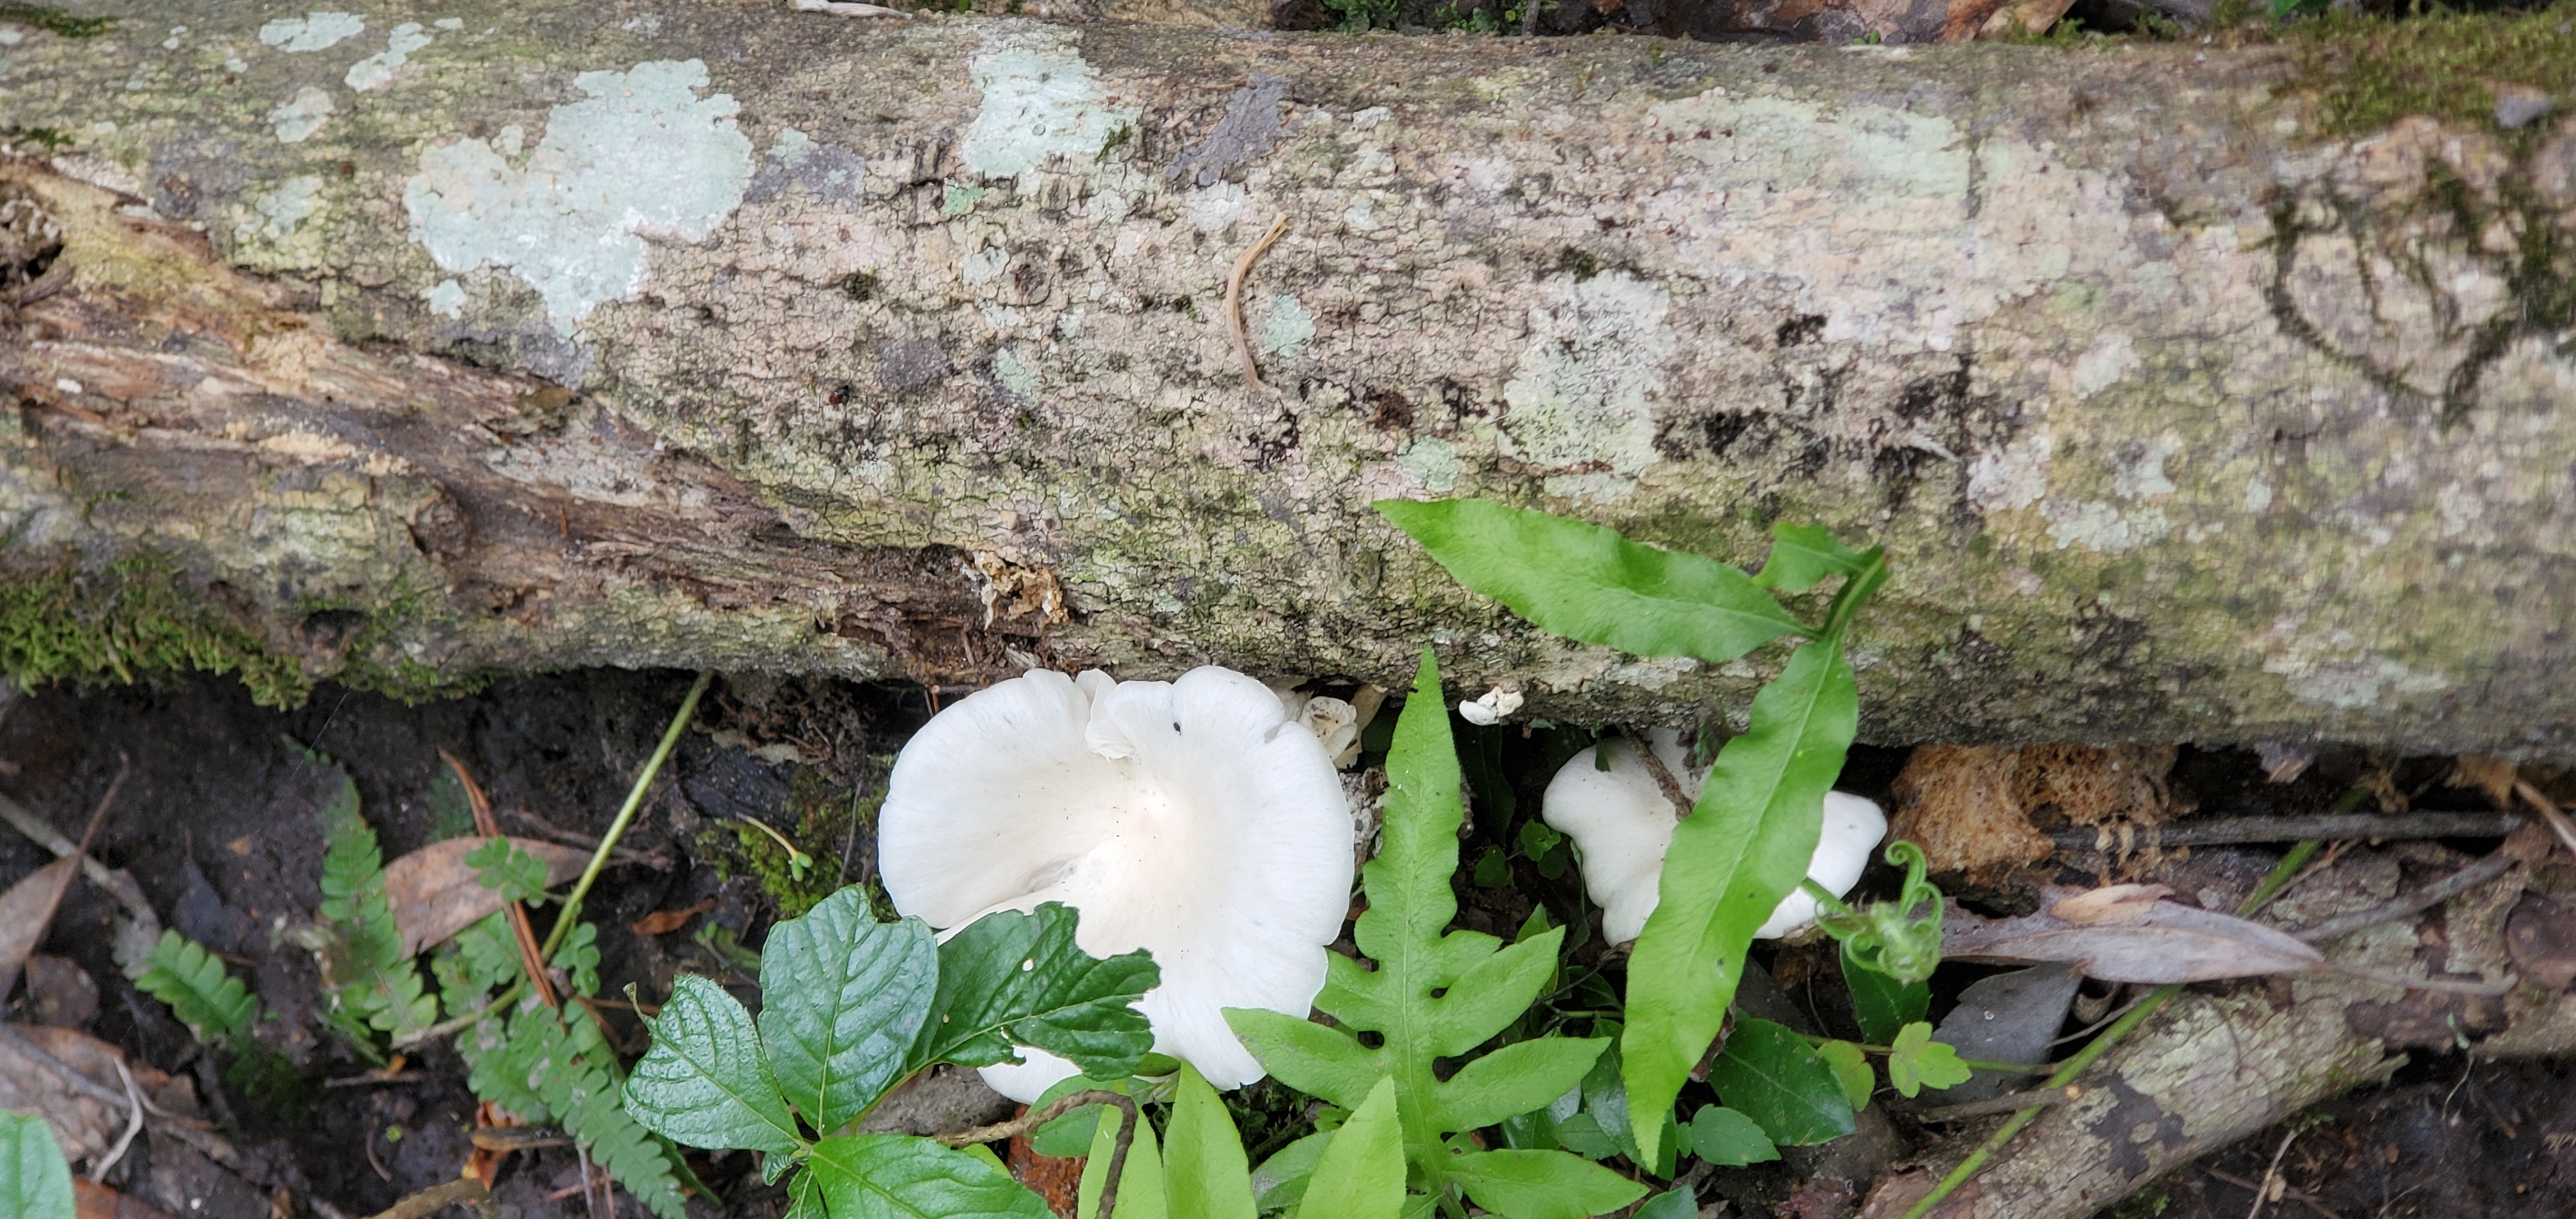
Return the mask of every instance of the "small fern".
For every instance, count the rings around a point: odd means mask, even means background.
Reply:
[[[382,854],[375,834],[362,817],[355,782],[326,756],[298,747],[310,761],[339,778],[337,791],[319,815],[326,835],[320,915],[327,929],[326,943],[317,949],[335,1001],[334,1022],[372,1057],[377,1053],[368,1029],[403,1035],[424,1029],[437,1020],[437,1002],[425,993],[419,971],[403,950],[402,938],[385,892]]]
[[[475,1093],[532,1122],[553,1121],[588,1146],[591,1156],[646,1207],[666,1219],[683,1219],[682,1191],[662,1146],[620,1106],[623,1073],[601,1030],[586,1010],[573,1005],[559,1013],[529,999],[505,1019],[496,1013],[459,1036],[457,1045],[470,1067],[469,1085]]]
[[[248,1036],[259,1015],[260,1003],[240,980],[227,974],[221,961],[201,945],[172,931],[166,931],[150,953],[139,961],[129,976],[137,988],[164,1002],[201,1043],[219,1047],[238,1046]]]

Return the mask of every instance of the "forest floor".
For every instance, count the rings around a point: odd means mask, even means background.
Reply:
[[[0,791],[74,837],[124,764],[131,767],[92,853],[133,874],[164,924],[214,949],[264,1002],[259,1041],[288,1067],[252,1081],[201,1047],[161,1003],[131,987],[109,956],[115,902],[95,885],[74,884],[38,952],[69,960],[96,990],[93,1011],[60,965],[48,962],[10,995],[12,1021],[67,1024],[121,1048],[130,1060],[192,1081],[200,1104],[237,1153],[225,1166],[157,1133],[138,1141],[107,1179],[131,1198],[190,1219],[365,1216],[456,1175],[472,1150],[478,1108],[455,1050],[433,1043],[387,1082],[326,1023],[316,959],[288,933],[316,916],[323,851],[314,750],[346,768],[387,858],[473,830],[432,792],[449,750],[485,788],[506,831],[576,845],[605,829],[690,681],[686,674],[585,672],[500,684],[471,697],[416,706],[328,687],[291,712],[259,708],[230,680],[194,677],[99,690],[40,690],[0,707]],[[659,997],[679,971],[747,983],[737,945],[756,948],[781,911],[872,876],[870,822],[895,750],[932,710],[921,691],[817,681],[720,680],[622,843],[642,859],[607,871],[586,912],[601,927],[601,996]],[[2111,1214],[2142,1216],[2474,1217],[2576,1214],[2576,1069],[2567,1063],[2477,1061],[2454,1046],[2410,1049],[2410,1062],[2387,1082],[2327,1103],[2158,1181]],[[1573,872],[1517,846],[1564,742],[1507,729],[1467,739],[1513,796],[1480,801],[1460,885],[1464,923],[1508,934],[1535,902],[1582,917]],[[2329,754],[2300,782],[2267,790],[2252,753],[2184,750],[2170,771],[2176,807],[2312,806],[2350,782],[2363,759]],[[1827,1171],[1820,1156],[1793,1154],[1787,1162],[1715,1174],[1701,1197],[1735,1215],[1853,1213],[1857,1195],[1807,1187]],[[501,1169],[495,1196],[516,1219],[585,1214],[575,1153],[552,1146],[519,1153]],[[691,1164],[726,1200],[725,1215],[773,1219],[786,1205],[739,1154]],[[2471,792],[2441,784],[2450,760],[2428,759],[2379,769],[2422,807],[2484,808]],[[1767,961],[1792,1003],[1831,1023],[1814,949],[1786,948]],[[1283,1142],[1296,1102],[1268,1084],[1240,1096],[1247,1143]],[[1857,749],[1842,786],[1886,803],[1907,751]],[[52,857],[25,837],[0,828],[0,886],[15,882]],[[2201,851],[2202,867],[2262,870],[2268,847]],[[1923,1141],[1925,1129],[1899,1114],[1893,1140],[1857,1180]],[[1935,1017],[1965,983],[1993,968],[1951,964],[1936,979]],[[754,818],[798,843],[816,862],[801,880]],[[631,1011],[606,1007],[613,1034],[638,1050],[645,1035]],[[2064,853],[2039,868],[2089,880],[2099,860]],[[2276,1168],[2281,1194],[2258,1203],[2259,1184]]]

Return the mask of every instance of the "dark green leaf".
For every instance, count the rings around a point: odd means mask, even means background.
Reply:
[[[1742,1019],[1719,1056],[1711,1063],[1708,1079],[1726,1106],[1752,1119],[1774,1143],[1787,1145],[1810,1145],[1853,1132],[1856,1122],[1841,1083],[1816,1049],[1786,1027],[1759,1019]]]
[[[1866,553],[1854,551],[1836,541],[1823,526],[1815,524],[1776,524],[1773,529],[1773,546],[1761,571],[1753,578],[1756,585],[1791,594],[1804,592],[1833,575],[1851,576],[1861,573],[1881,557],[1878,547]]]
[[[1397,1113],[1395,1079],[1381,1078],[1324,1149],[1308,1182],[1298,1213],[1301,1219],[1399,1219],[1405,1203],[1405,1154]]]
[[[915,1068],[943,1061],[979,1067],[1014,1058],[1013,1045],[1027,1045],[1064,1057],[1093,1078],[1122,1078],[1133,1074],[1154,1040],[1146,1016],[1131,1004],[1160,980],[1159,968],[1143,949],[1103,960],[1090,957],[1076,945],[1077,914],[1058,903],[1046,903],[1033,915],[1006,910],[983,916],[940,946],[936,998],[906,1066]]]
[[[1191,1219],[1256,1219],[1255,1201],[1244,1149],[1238,1130],[1214,1089],[1194,1070],[1184,1065],[1177,1080],[1164,1157],[1167,1196],[1173,1214]]]
[[[1856,1019],[1865,1040],[1877,1044],[1887,1044],[1905,1025],[1925,1018],[1928,1012],[1930,996],[1927,982],[1902,984],[1884,972],[1867,967],[1854,960],[1847,942],[1840,952],[1841,972],[1853,1001]]]
[[[1477,886],[1489,888],[1501,886],[1510,880],[1509,861],[1499,847],[1488,847],[1479,858],[1473,872],[1473,881]]]
[[[758,1022],[770,1066],[782,1091],[818,1132],[835,1132],[869,1106],[900,1072],[925,1023],[939,980],[939,949],[932,932],[918,918],[879,924],[868,908],[864,891],[855,886],[841,889],[801,917],[775,925],[764,949],[762,968],[763,1009]]]
[[[0,1110],[0,1213],[16,1219],[75,1219],[75,1200],[68,1165],[48,1125],[41,1117]]]
[[[1697,1219],[1700,1210],[1695,1196],[1690,1189],[1675,1189],[1659,1195],[1647,1201],[1634,1212],[1633,1219]]]
[[[1581,1219],[1618,1210],[1645,1195],[1646,1188],[1594,1163],[1557,1151],[1491,1151],[1455,1157],[1454,1171],[1468,1195],[1482,1208],[1506,1219]]]
[[[827,1138],[816,1145],[807,1166],[829,1219],[1054,1219],[1042,1199],[984,1161],[915,1136],[872,1134]]]
[[[1931,1040],[1932,1027],[1926,1022],[1914,1022],[1905,1026],[1891,1044],[1888,1063],[1890,1081],[1902,1095],[1913,1099],[1921,1088],[1946,1089],[1967,1081],[1974,1072],[1960,1061],[1953,1046]]]
[[[1251,1173],[1251,1182],[1259,1209],[1264,1212],[1276,1211],[1294,1205],[1299,1201],[1319,1159],[1332,1137],[1331,1132],[1318,1132],[1298,1139],[1271,1156]]]
[[[1701,1107],[1692,1120],[1691,1135],[1695,1155],[1713,1165],[1737,1166],[1780,1159],[1773,1142],[1751,1118],[1735,1110],[1716,1105]]]
[[[1614,1156],[1624,1154],[1619,1144],[1604,1132],[1595,1114],[1584,1111],[1564,1119],[1557,1124],[1554,1134],[1564,1149],[1592,1160],[1605,1160]]]
[[[1465,587],[1494,599],[1552,633],[1645,656],[1692,656],[1722,665],[1773,639],[1809,632],[1741,571],[1706,557],[1641,545],[1599,526],[1479,500],[1417,502],[1388,500],[1373,505],[1417,541]]]
[[[1752,703],[1748,729],[1722,747],[1693,812],[1676,826],[1662,874],[1658,905],[1642,931],[1630,962],[1627,1023],[1622,1048],[1631,1103],[1642,1110],[1666,1110],[1719,1031],[1744,964],[1746,947],[1783,897],[1802,882],[1819,838],[1824,796],[1839,774],[1857,726],[1857,700],[1852,672],[1837,635],[1802,646]],[[1641,1130],[1641,1143],[1658,1136]]]
[[[653,1043],[625,1086],[626,1108],[645,1127],[685,1145],[711,1149],[742,1148],[782,1154],[798,1149],[803,1142],[766,1062],[752,1018],[730,994],[706,978],[684,974],[675,979],[672,994],[652,1023]]]

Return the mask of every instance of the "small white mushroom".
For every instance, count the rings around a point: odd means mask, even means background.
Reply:
[[[1148,948],[1161,968],[1161,982],[1137,1004],[1152,1022],[1158,1051],[1187,1061],[1218,1087],[1237,1087],[1264,1074],[1222,1019],[1225,1007],[1256,1007],[1304,1016],[1325,979],[1326,947],[1341,930],[1353,877],[1352,815],[1339,778],[1316,735],[1288,717],[1277,694],[1250,677],[1210,666],[1170,682],[1116,682],[1105,674],[1035,671],[968,696],[931,719],[906,745],[891,774],[878,828],[882,878],[897,909],[948,930],[994,911],[1060,902],[1080,912],[1076,943],[1095,957]],[[987,1083],[1025,1103],[1075,1070],[1062,1059],[1023,1049],[1026,1064],[984,1068]]]
[[[1604,910],[1604,934],[1612,944],[1636,939],[1657,904],[1661,869],[1679,813],[1656,774],[1631,740],[1616,740],[1576,753],[1553,778],[1543,798],[1543,821],[1576,841],[1587,892]],[[1825,797],[1822,830],[1807,876],[1840,897],[1857,882],[1886,828],[1885,818],[1873,801],[1833,791]],[[1686,800],[1698,799],[1706,770],[1691,768],[1677,732],[1656,728],[1645,734],[1654,754]],[[1775,940],[1802,934],[1814,925],[1817,902],[1802,890],[1787,895],[1755,937]],[[1608,749],[1609,765],[1604,770],[1595,759]]]
[[[1525,697],[1516,683],[1503,683],[1493,687],[1477,699],[1461,701],[1458,705],[1459,715],[1469,723],[1480,726],[1493,726],[1519,711],[1525,703]]]

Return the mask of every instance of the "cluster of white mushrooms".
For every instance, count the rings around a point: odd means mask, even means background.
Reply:
[[[1154,1027],[1156,1051],[1188,1062],[1220,1089],[1258,1081],[1264,1071],[1223,1020],[1227,1006],[1306,1015],[1326,976],[1326,948],[1341,932],[1353,885],[1353,812],[1336,767],[1355,759],[1357,730],[1347,703],[1286,699],[1250,676],[1206,666],[1170,682],[1118,682],[1103,673],[1032,672],[975,693],[937,714],[907,744],[894,767],[880,819],[881,876],[897,909],[950,933],[989,913],[1059,902],[1080,913],[1076,943],[1095,957],[1147,948],[1161,967],[1161,982],[1138,1002]],[[1569,762],[1547,790],[1544,819],[1576,840],[1586,883],[1613,942],[1634,938],[1651,910],[1676,811],[1635,749],[1614,747],[1606,770],[1588,749]],[[1855,882],[1885,823],[1870,802],[1835,792],[1811,876],[1838,894]],[[982,1069],[991,1087],[1026,1104],[1076,1070],[1065,1060],[1023,1047],[1023,1062]],[[1672,733],[1651,737],[1665,764],[1694,797],[1705,773],[1690,770]],[[1814,902],[1792,894],[1763,932],[1775,936],[1812,921]]]

